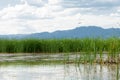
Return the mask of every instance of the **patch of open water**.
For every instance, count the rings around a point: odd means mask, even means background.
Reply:
[[[120,80],[120,65],[116,64],[103,64],[105,65],[96,64],[92,63],[94,64],[78,64],[53,64],[47,65],[49,64],[44,65],[42,64],[34,65],[18,64],[4,65],[0,65],[0,80]],[[0,54],[0,62],[9,61],[24,60],[29,60],[27,61],[34,60],[53,60],[57,60],[64,59],[65,55],[61,54],[50,54],[46,55],[42,54]],[[69,58],[71,59],[75,59],[76,57],[80,57],[80,55],[70,55]]]
[[[32,66],[28,65],[12,65],[2,66],[1,64],[0,69],[0,80],[120,80],[120,75],[119,71],[120,73],[120,68],[119,68],[120,66],[114,65],[104,65],[92,64],[94,65],[82,64],[78,65],[74,64],[67,64],[65,65],[30,65]]]

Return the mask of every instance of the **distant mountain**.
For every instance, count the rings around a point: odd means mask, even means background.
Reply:
[[[22,34],[12,35],[0,35],[0,38],[7,38],[11,39],[15,38],[16,39],[31,38],[38,38],[42,39],[57,38],[88,38],[86,37],[93,38],[97,38],[98,37],[105,38],[114,37],[112,36],[116,37],[120,37],[120,28],[114,28],[104,29],[100,27],[94,26],[80,26],[82,27],[78,27],[74,29],[68,30],[56,31],[51,33],[47,32],[38,33],[28,34],[23,35],[25,34],[20,35]]]

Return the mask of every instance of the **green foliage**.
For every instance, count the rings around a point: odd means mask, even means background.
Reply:
[[[103,52],[104,51],[111,53],[116,53],[120,51],[120,39],[118,38],[100,39],[102,38],[85,38],[83,39],[45,39],[47,40],[43,39],[29,39],[17,40],[15,39],[11,40],[5,39],[0,39],[0,52],[3,53],[55,53],[72,52],[86,52],[88,53],[93,52],[94,54]]]

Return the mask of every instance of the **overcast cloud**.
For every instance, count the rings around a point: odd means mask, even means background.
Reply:
[[[119,27],[120,21],[120,0],[1,0],[0,3],[0,34],[18,34],[42,32],[46,31],[51,32],[57,30],[63,30],[70,29],[81,26],[90,26],[88,25],[100,26],[104,28],[117,27]]]

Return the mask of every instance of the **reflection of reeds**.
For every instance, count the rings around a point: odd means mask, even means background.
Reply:
[[[116,80],[119,80],[119,75],[120,77],[119,72],[119,64],[117,64],[117,69],[116,74],[117,72],[116,76]]]

